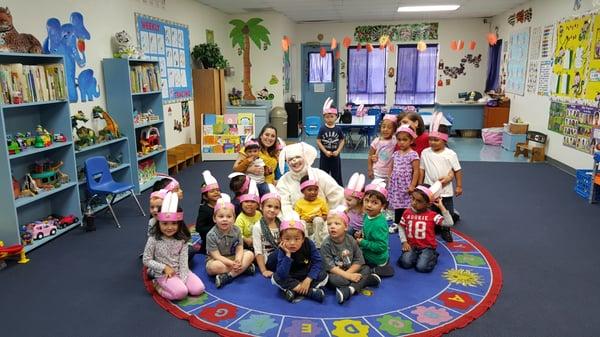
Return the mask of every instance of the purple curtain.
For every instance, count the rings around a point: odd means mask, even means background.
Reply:
[[[332,53],[328,52],[325,57],[321,57],[319,53],[310,53],[309,56],[309,83],[328,83],[332,82],[332,72],[333,62]]]
[[[386,51],[375,47],[369,54],[365,47],[359,51],[355,48],[350,48],[348,56],[348,74],[347,101],[359,104],[385,104],[385,82],[386,60]]]
[[[485,90],[487,92],[491,90],[495,90],[499,88],[499,76],[501,56],[502,46],[502,41],[500,38],[495,45],[489,47],[489,55],[487,76]]]
[[[434,104],[435,98],[435,88],[437,53],[437,45],[428,45],[425,51],[420,52],[416,49],[416,45],[400,45],[398,48],[398,60],[397,73],[396,94],[395,103],[402,105],[416,105]]]

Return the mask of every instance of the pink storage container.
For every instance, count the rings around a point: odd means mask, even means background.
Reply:
[[[486,128],[482,129],[482,138],[484,143],[490,145],[496,146],[500,146],[502,143],[503,128],[499,127],[494,127],[496,128]]]

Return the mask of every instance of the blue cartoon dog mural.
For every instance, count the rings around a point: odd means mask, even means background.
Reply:
[[[93,69],[88,69],[82,70],[76,80],[76,65],[82,68],[86,65],[85,46],[85,40],[89,40],[91,36],[89,32],[84,25],[82,13],[74,12],[70,16],[70,23],[65,23],[61,25],[60,20],[53,18],[48,19],[46,24],[48,36],[44,41],[43,48],[44,53],[51,54],[58,54],[64,56],[66,79],[69,96],[69,101],[73,103],[78,101],[80,96],[82,102],[91,101],[100,96],[96,79],[93,75]],[[79,89],[80,95],[78,95],[77,86]]]

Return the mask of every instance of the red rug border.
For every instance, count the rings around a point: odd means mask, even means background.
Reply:
[[[437,337],[457,329],[463,328],[484,314],[496,301],[500,293],[502,287],[503,279],[501,268],[490,252],[477,241],[462,232],[451,229],[474,246],[484,255],[489,265],[492,272],[492,283],[489,291],[479,304],[470,311],[454,321],[436,328],[406,336],[431,337]],[[142,276],[145,288],[149,292],[156,303],[165,310],[179,319],[187,319],[191,326],[206,331],[214,332],[223,337],[252,337],[253,335],[244,334],[239,332],[230,330],[220,326],[206,322],[193,315],[187,314],[157,293],[150,279],[147,276],[145,266],[142,271]]]

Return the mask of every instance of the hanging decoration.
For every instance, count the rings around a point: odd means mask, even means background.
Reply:
[[[464,41],[462,40],[458,40],[457,43],[457,49],[455,50],[459,51],[463,49],[464,47]]]
[[[336,50],[335,57],[336,60],[339,60],[341,56],[341,54],[339,50]]]
[[[369,53],[373,51],[373,47],[371,43],[367,43],[366,46],[367,52]]]
[[[417,44],[416,49],[420,52],[424,52],[427,48],[427,47],[426,43],[422,40],[420,40]]]
[[[321,47],[320,50],[320,55],[323,59],[326,55],[326,49],[323,47]]]
[[[490,32],[488,33],[487,34],[487,40],[489,44],[489,45],[493,46],[496,45],[498,38],[496,34],[497,33]]]
[[[362,47],[361,43],[358,43],[356,49],[358,51],[359,51],[363,48]]]
[[[342,43],[345,48],[348,48],[350,46],[351,42],[351,38],[349,36],[345,36]]]
[[[476,57],[472,54],[466,54],[460,61],[459,67],[453,66],[444,66],[442,62],[443,74],[449,77],[454,79],[458,78],[458,75],[466,75],[465,68],[465,64],[472,64],[475,68],[479,68],[482,56],[480,53]]]
[[[332,38],[331,41],[331,49],[334,50],[337,48],[337,40],[334,38]]]
[[[409,24],[387,25],[358,26],[355,28],[354,37],[356,41],[363,42],[376,42],[384,35],[388,36],[390,41],[397,41],[404,42],[424,40],[438,40],[438,22],[434,23],[417,23]]]
[[[288,52],[290,43],[289,38],[285,35],[284,34],[282,41],[281,40],[282,45],[282,49],[284,52]]]
[[[392,43],[388,43],[387,47],[389,52],[394,53],[395,53],[395,45]]]
[[[474,50],[476,47],[476,42],[475,40],[471,40],[469,44],[469,48],[470,50]]]
[[[457,42],[456,40],[452,40],[450,44],[450,49],[454,51],[455,51],[459,50],[457,48]]]
[[[386,44],[389,43],[390,39],[389,36],[384,34],[379,39],[380,48],[385,48]]]
[[[510,25],[513,26],[517,23],[521,23],[530,22],[532,19],[532,8],[529,8],[525,10],[521,10],[516,13],[510,15],[507,20]]]

